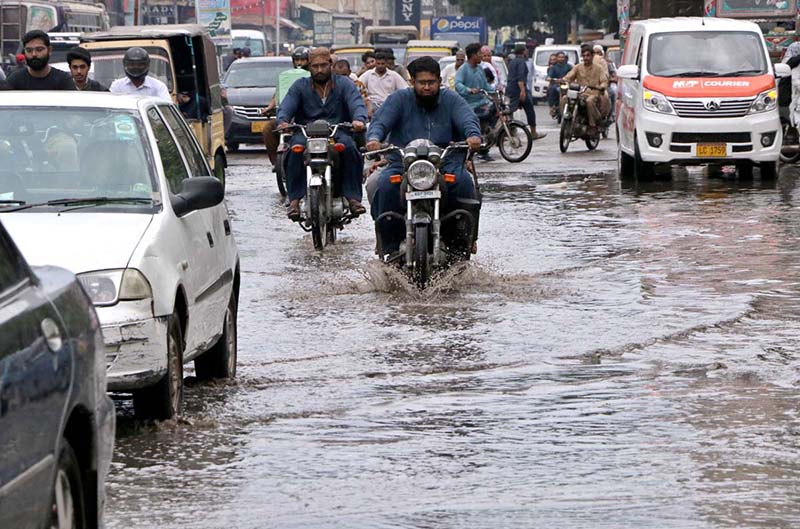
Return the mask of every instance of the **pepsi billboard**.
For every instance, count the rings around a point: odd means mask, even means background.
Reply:
[[[435,40],[458,40],[462,47],[474,42],[479,42],[483,44],[488,44],[488,28],[484,17],[456,16],[433,17],[431,28],[431,38]]]

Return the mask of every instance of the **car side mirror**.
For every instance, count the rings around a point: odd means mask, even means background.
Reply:
[[[788,64],[780,63],[776,63],[778,64],[774,64],[774,69],[775,77],[782,78],[791,77],[792,74],[791,69]]]
[[[617,70],[617,76],[620,78],[635,80],[638,80],[640,76],[640,71],[638,65],[622,65]]]
[[[174,212],[176,216],[181,217],[193,211],[209,208],[220,204],[224,198],[224,188],[222,182],[215,177],[211,176],[200,176],[183,180],[183,188],[181,192],[170,197],[170,201]]]

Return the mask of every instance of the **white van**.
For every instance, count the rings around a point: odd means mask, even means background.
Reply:
[[[546,101],[547,97],[547,92],[549,84],[546,79],[550,56],[563,51],[567,54],[567,62],[575,66],[580,60],[580,45],[562,44],[564,45],[541,45],[536,47],[531,58],[533,65],[533,71],[529,72],[529,78],[535,101],[540,99]]]
[[[263,32],[258,30],[238,29],[231,29],[231,35],[232,41],[231,48],[250,48],[252,57],[256,57],[265,56],[267,51],[267,41]]]
[[[621,176],[644,180],[652,179],[655,163],[682,165],[717,164],[736,164],[741,174],[750,175],[754,164],[760,165],[762,178],[775,177],[782,139],[777,103],[776,77],[790,76],[789,66],[782,64],[772,65],[759,26],[753,23],[727,19],[698,17],[649,20],[634,22],[631,26],[618,75],[620,82],[617,111],[618,164]]]

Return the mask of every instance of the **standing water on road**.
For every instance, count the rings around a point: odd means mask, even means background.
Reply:
[[[672,181],[633,189],[621,186],[612,171],[612,141],[601,144],[606,159],[589,162],[596,174],[586,173],[588,152],[559,157],[559,171],[537,172],[534,163],[483,176],[484,206],[477,259],[439,279],[435,288],[420,294],[375,261],[372,219],[361,218],[346,228],[336,245],[316,254],[308,236],[287,220],[262,151],[233,156],[228,181],[229,201],[242,259],[238,380],[230,384],[189,386],[182,420],[152,425],[135,422],[127,408],[120,411],[116,457],[110,480],[106,520],[109,528],[543,527],[640,528],[799,527],[800,518],[800,443],[798,349],[800,342],[800,174],[787,168],[775,184],[710,178],[700,172],[676,172]],[[556,151],[537,142],[533,154]],[[492,163],[487,171],[509,167]]]

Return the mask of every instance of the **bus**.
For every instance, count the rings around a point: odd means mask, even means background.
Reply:
[[[795,32],[798,20],[798,3],[793,0],[618,0],[618,14],[620,33],[620,40],[624,43],[631,21],[665,17],[701,16],[730,18],[747,20],[758,24],[765,38],[772,61],[779,61],[787,47],[797,39]]]
[[[367,26],[364,30],[364,42],[372,45],[376,48],[392,48],[397,64],[403,64],[405,59],[406,50],[406,46],[408,42],[419,38],[419,29],[415,26]]]
[[[104,3],[52,0],[0,0],[0,45],[4,62],[12,58],[21,48],[21,38],[26,32],[36,29],[46,32],[85,33],[109,29],[109,18]]]

